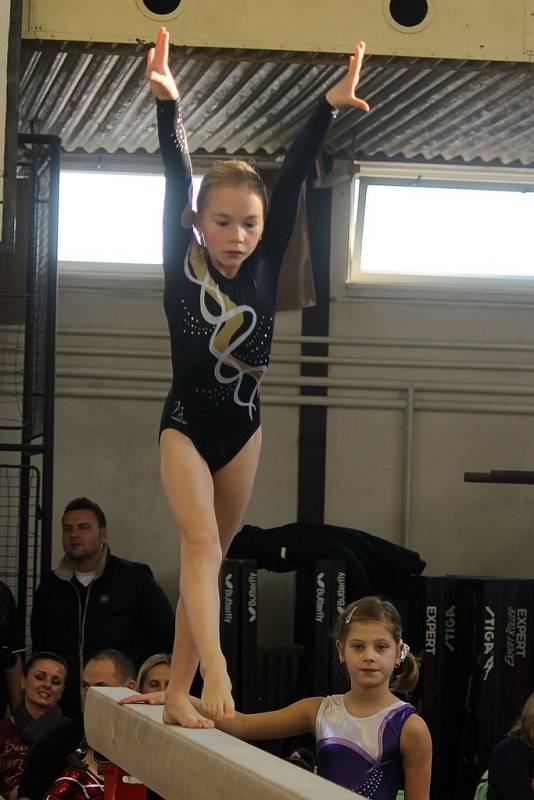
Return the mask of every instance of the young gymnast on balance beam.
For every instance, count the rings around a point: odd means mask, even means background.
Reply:
[[[326,93],[288,151],[269,205],[262,179],[245,161],[222,162],[209,169],[202,181],[194,214],[191,209],[191,167],[180,113],[179,92],[168,65],[169,33],[161,26],[155,47],[148,52],[146,76],[157,101],[158,132],[166,179],[163,231],[164,305],[170,332],[173,378],[160,423],[161,480],[180,539],[180,597],[177,609],[175,643],[163,721],[190,727],[212,727],[214,721],[234,716],[232,689],[220,645],[218,576],[221,562],[242,522],[254,482],[261,446],[259,383],[269,364],[279,270],[294,224],[301,187],[325,140],[338,108],[355,107],[368,111],[368,104],[355,96],[365,45],[358,42],[345,76]],[[187,694],[199,662],[203,679],[202,714],[192,706]]]

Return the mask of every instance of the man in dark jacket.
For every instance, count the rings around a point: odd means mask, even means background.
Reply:
[[[112,555],[108,546],[108,532],[104,514],[97,504],[86,498],[77,498],[66,506],[62,519],[62,541],[65,554],[57,569],[44,577],[35,594],[31,622],[33,651],[49,650],[62,655],[69,665],[69,680],[61,704],[65,715],[72,716],[80,713],[80,676],[84,666],[95,653],[108,648],[120,650],[138,667],[148,656],[158,652],[172,652],[174,629],[174,615],[168,599],[156,582],[149,567],[145,564],[128,561]]]

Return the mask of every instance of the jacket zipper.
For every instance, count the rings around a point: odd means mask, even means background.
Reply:
[[[79,650],[78,654],[79,662],[79,672],[80,676],[79,681],[79,691],[80,703],[81,701],[81,678],[83,666],[82,662],[83,660],[82,656],[82,652],[80,648],[80,641],[81,637],[80,634],[81,630],[82,618],[81,601],[79,593],[75,586],[69,581],[68,582],[72,588],[75,593],[77,599],[78,607],[78,626],[79,634],[78,638],[79,642]]]
[[[83,661],[83,657],[85,636],[85,628],[86,618],[89,601],[89,596],[92,588],[93,582],[91,582],[87,588],[87,591],[85,597],[85,603],[81,620],[80,627],[80,661],[81,665],[80,676],[80,689],[81,687],[81,678],[84,665]]]
[[[85,602],[82,615],[82,605],[80,595],[77,589],[69,582],[76,594],[78,603],[78,615],[79,637],[79,651],[78,655],[79,659],[79,696],[81,701],[82,676],[84,665],[84,660],[83,653],[84,649],[85,625],[87,611],[89,596],[92,587],[92,583],[88,586],[85,598]]]

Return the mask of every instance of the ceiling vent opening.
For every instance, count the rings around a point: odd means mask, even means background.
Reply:
[[[178,8],[180,6],[181,0],[142,0],[142,5],[150,12],[155,15],[164,16],[174,13]]]
[[[408,28],[412,28],[419,25],[425,21],[429,12],[429,9],[427,0],[390,0],[389,5],[389,11],[393,20],[400,26]]]

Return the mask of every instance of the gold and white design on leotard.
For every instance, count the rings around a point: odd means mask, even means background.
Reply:
[[[234,401],[237,405],[248,407],[251,419],[260,382],[267,369],[267,365],[255,366],[248,365],[233,355],[234,351],[248,339],[254,331],[257,321],[257,312],[250,305],[237,305],[226,295],[222,292],[210,274],[204,251],[194,240],[185,255],[184,268],[186,277],[200,287],[199,305],[203,319],[214,327],[209,343],[209,350],[216,360],[215,377],[222,384],[236,383],[233,394]],[[243,380],[248,374],[255,382],[255,387],[248,398],[240,397]],[[210,297],[219,308],[219,313],[213,313],[207,308],[206,295]],[[222,374],[225,367],[230,369],[230,375]],[[250,315],[250,323],[245,323],[245,315]]]

